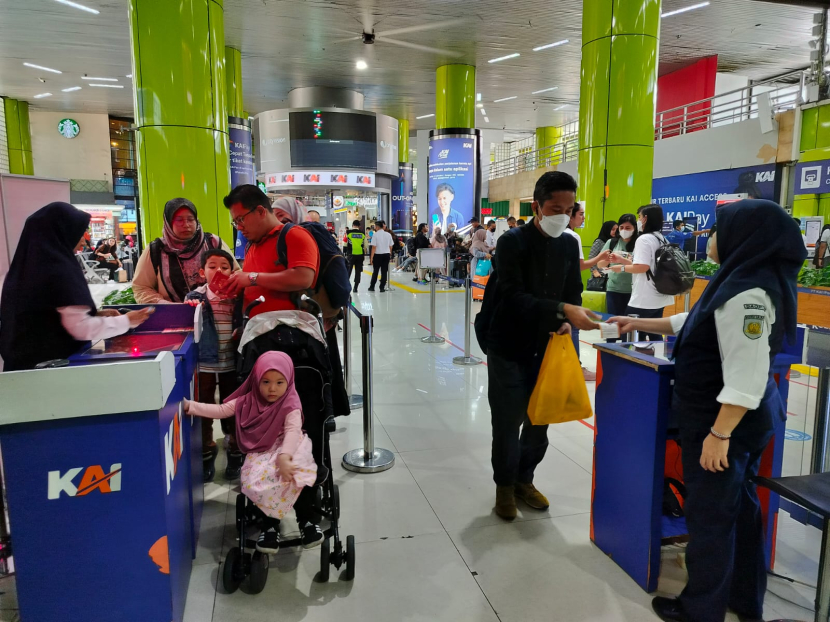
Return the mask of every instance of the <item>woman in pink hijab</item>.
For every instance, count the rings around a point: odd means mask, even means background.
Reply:
[[[256,547],[262,553],[276,553],[279,548],[279,522],[295,504],[304,487],[312,487],[316,481],[317,466],[313,459],[311,441],[302,430],[302,406],[294,384],[294,366],[289,356],[281,352],[269,351],[260,356],[247,380],[222,405],[206,404],[185,400],[185,413],[217,420],[236,415],[236,438],[239,448],[246,456],[241,472],[241,490],[266,516]],[[314,523],[313,512],[299,506],[295,508],[304,546],[310,548],[319,544],[323,536],[319,526]]]

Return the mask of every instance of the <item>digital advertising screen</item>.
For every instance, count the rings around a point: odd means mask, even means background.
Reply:
[[[439,135],[430,138],[428,162],[428,214],[430,235],[438,225],[445,233],[450,224],[456,224],[459,231],[468,227],[469,220],[476,215],[476,205],[479,185],[477,156],[478,150],[478,136],[472,135],[460,137],[456,135],[443,136]]]
[[[340,167],[359,168],[373,170],[377,169],[377,121],[375,116],[351,113],[314,110],[314,111],[289,112],[289,126],[291,161],[292,167],[307,167],[311,168]]]
[[[392,197],[391,202],[392,224],[392,228],[396,230],[412,230],[413,182],[413,165],[409,164],[401,164],[399,170],[399,177],[392,180]]]

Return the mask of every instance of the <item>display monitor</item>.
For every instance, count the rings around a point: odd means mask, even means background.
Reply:
[[[339,167],[375,170],[378,164],[377,141],[377,121],[375,116],[355,113],[318,110],[289,113],[290,150],[292,167],[323,168]]]
[[[105,355],[122,354],[133,357],[154,354],[163,351],[176,351],[181,348],[187,336],[187,333],[136,333],[123,335],[99,341],[83,354],[88,355]]]
[[[470,219],[477,214],[478,174],[477,161],[478,137],[472,134],[468,136],[444,135],[430,137],[428,164],[428,199],[430,236],[434,233],[436,227],[441,227],[442,232],[446,232],[450,224],[455,224],[459,232],[464,232],[468,226]]]

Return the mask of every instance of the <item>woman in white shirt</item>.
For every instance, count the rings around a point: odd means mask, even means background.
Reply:
[[[655,252],[666,242],[661,232],[664,218],[663,211],[659,205],[650,205],[640,211],[637,228],[642,232],[637,239],[632,259],[628,259],[619,254],[611,254],[609,259],[613,265],[610,270],[616,273],[632,273],[632,292],[626,314],[650,319],[663,317],[664,307],[674,304],[674,297],[659,293],[648,273],[655,270]],[[646,339],[657,341],[662,339],[661,335],[645,332]]]

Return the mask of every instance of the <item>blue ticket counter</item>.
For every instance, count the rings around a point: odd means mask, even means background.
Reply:
[[[202,503],[200,426],[183,413],[182,398],[191,397],[197,355],[193,331],[193,309],[179,305],[164,306],[139,331],[91,345],[74,357],[70,367],[0,374],[0,437],[21,619],[25,622],[165,622],[182,620]]]
[[[660,572],[661,544],[686,537],[685,520],[662,515],[664,477],[669,476],[682,480],[679,447],[676,442],[677,422],[672,420],[671,405],[674,377],[674,364],[666,355],[665,344],[657,342],[652,352],[637,351],[631,344],[594,344],[598,351],[593,482],[591,513],[591,540],[648,592],[656,590]],[[779,498],[767,490],[759,490],[763,513],[768,565],[772,568]],[[759,475],[770,477],[781,476],[785,425],[782,421],[763,456]],[[789,366],[801,362],[803,334],[800,330],[799,344],[775,358],[774,371],[783,400],[787,400]]]

